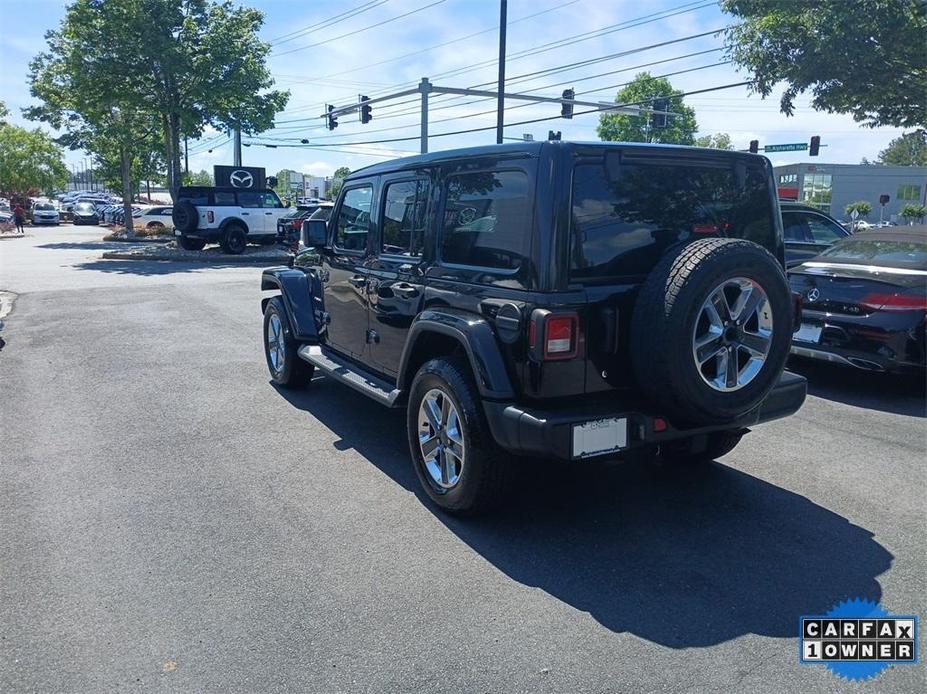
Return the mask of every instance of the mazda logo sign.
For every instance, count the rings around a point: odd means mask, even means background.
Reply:
[[[233,187],[240,188],[251,188],[254,182],[252,174],[245,170],[236,170],[230,174],[230,182]]]
[[[816,288],[812,288],[807,292],[806,297],[809,303],[814,303],[819,299],[820,295],[820,291]]]

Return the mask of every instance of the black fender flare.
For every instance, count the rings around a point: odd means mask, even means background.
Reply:
[[[219,234],[220,236],[224,234],[227,227],[231,224],[239,224],[244,228],[246,236],[251,235],[250,227],[245,221],[238,217],[228,217],[221,222],[218,228]]]
[[[287,267],[271,267],[263,270],[261,278],[261,290],[279,289],[295,339],[311,343],[318,343],[320,339],[320,319],[322,311],[318,279],[313,273]],[[261,304],[262,312],[266,309],[266,305],[271,297],[264,297]]]
[[[414,374],[406,373],[418,340],[428,333],[437,333],[454,339],[461,345],[471,365],[481,396],[496,400],[513,400],[515,395],[497,339],[489,322],[480,316],[448,308],[429,308],[421,312],[412,323],[401,358],[397,386],[403,391],[407,390]]]

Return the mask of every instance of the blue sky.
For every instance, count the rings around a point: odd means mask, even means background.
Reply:
[[[415,85],[423,75],[444,86],[469,87],[496,80],[498,0],[250,0],[245,3],[266,13],[262,38],[275,44],[269,63],[278,87],[292,92],[286,111],[278,115],[278,128],[251,139],[279,145],[275,150],[255,144],[243,150],[244,163],[275,171],[285,167],[324,176],[343,164],[354,168],[419,150],[417,140],[350,146],[343,144],[418,136],[419,119],[415,103],[374,106],[372,123],[360,125],[356,115],[343,117],[332,134],[318,117],[325,103],[341,105],[356,101],[358,93],[373,95]],[[646,68],[654,75],[690,71],[669,77],[674,86],[688,92],[747,80],[722,58],[720,37],[709,35],[650,50],[635,49],[722,28],[732,21],[713,3],[676,0],[508,0],[508,90],[558,97],[562,89],[572,86],[588,101],[612,101],[618,85],[633,78],[636,66],[703,52]],[[695,108],[700,134],[728,132],[738,148],[746,148],[752,138],[768,143],[806,142],[812,134],[822,135],[822,163],[858,163],[862,157],[873,159],[901,129],[860,127],[849,117],[812,111],[807,95],[799,97],[795,116],[780,115],[776,95],[764,101],[741,87],[688,97],[685,102]],[[13,113],[13,120],[34,127],[19,116],[19,109],[31,103],[26,77],[29,59],[44,47],[44,32],[60,23],[66,3],[62,0],[0,0],[0,96]],[[493,102],[446,96],[432,98],[431,134],[495,125],[495,115]],[[506,128],[505,136],[516,137],[529,132],[541,140],[550,129],[562,131],[565,140],[595,140],[596,114]],[[199,143],[191,143],[192,170],[231,162],[232,150],[224,133],[209,132]],[[493,130],[431,139],[431,150],[495,142]],[[507,123],[558,114],[557,105],[531,105],[505,112]],[[629,50],[634,53],[552,74],[528,74]],[[770,155],[775,164],[806,161],[806,153]],[[321,27],[304,30],[353,9],[356,13]],[[317,148],[283,146],[307,137]],[[66,158],[72,165],[88,155],[69,151]],[[547,46],[551,49],[528,56],[520,53]],[[555,42],[592,32],[562,45]],[[610,26],[609,34],[596,31]]]

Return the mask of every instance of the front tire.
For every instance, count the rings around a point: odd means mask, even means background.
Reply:
[[[225,253],[233,255],[238,255],[243,253],[247,244],[247,237],[245,229],[235,223],[227,228],[220,242],[220,246]]]
[[[492,439],[468,363],[460,356],[429,360],[418,371],[411,386],[407,411],[407,432],[413,466],[425,492],[434,503],[449,513],[462,514],[475,513],[496,506],[508,487],[510,464]]]
[[[282,298],[278,296],[271,299],[265,308],[263,327],[265,357],[273,383],[285,388],[296,388],[305,387],[311,381],[315,368],[297,355],[299,343],[294,339],[286,313]]]

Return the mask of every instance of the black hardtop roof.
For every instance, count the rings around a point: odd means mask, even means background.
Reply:
[[[352,172],[345,180],[349,180],[399,171],[425,165],[470,158],[491,157],[516,158],[538,156],[546,149],[560,148],[579,149],[599,148],[604,149],[630,148],[683,155],[689,154],[739,157],[764,158],[760,155],[741,152],[676,145],[616,142],[525,141],[446,150],[395,159],[371,165]]]

